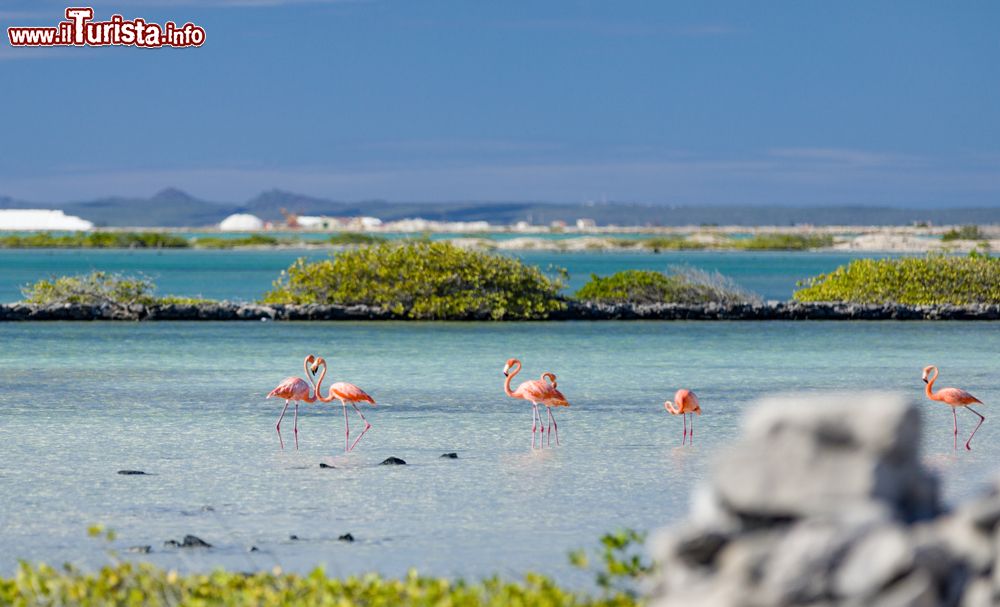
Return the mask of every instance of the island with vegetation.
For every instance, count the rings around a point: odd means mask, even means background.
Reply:
[[[446,242],[398,241],[345,249],[328,259],[313,261],[300,258],[279,276],[259,302],[220,302],[194,298],[157,295],[151,279],[104,273],[43,279],[23,288],[23,302],[0,306],[0,320],[580,320],[646,319],[655,320],[759,320],[1000,319],[1000,259],[976,252],[964,257],[940,255],[886,259],[859,259],[828,274],[807,279],[789,302],[766,302],[720,275],[682,267],[665,273],[632,269],[605,276],[594,276],[574,294],[564,292],[565,270],[548,274],[515,258],[460,247]]]
[[[433,235],[433,239],[450,242],[462,247],[491,251],[543,250],[557,252],[648,252],[712,250],[737,252],[855,250],[915,252],[960,252],[991,250],[1000,246],[995,229],[969,225],[950,228],[945,232],[924,233],[913,228],[863,228],[817,229],[802,227],[775,227],[753,230],[718,227],[660,228],[619,232],[549,232],[545,235],[534,232],[504,232],[504,238],[498,238],[499,233],[451,234],[443,233]],[[39,232],[28,234],[0,235],[0,249],[335,249],[376,244],[392,240],[431,240],[432,233],[397,234],[346,230],[332,233],[308,232],[255,232],[243,234],[210,234],[179,231],[134,231],[100,230],[76,233]]]

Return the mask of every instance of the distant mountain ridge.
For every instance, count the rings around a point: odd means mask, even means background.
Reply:
[[[255,214],[266,221],[281,221],[282,209],[301,215],[372,216],[388,221],[417,217],[441,221],[486,221],[497,224],[511,224],[521,221],[542,225],[564,220],[571,225],[579,218],[593,219],[598,225],[667,226],[694,225],[905,225],[925,221],[937,224],[983,224],[1000,223],[1000,206],[957,209],[937,209],[855,206],[800,207],[776,205],[678,206],[615,203],[562,204],[539,202],[395,202],[376,200],[345,202],[276,189],[263,192],[242,204],[208,201],[169,186],[148,198],[112,196],[91,200],[62,203],[38,203],[0,196],[0,209],[23,208],[59,209],[105,227],[211,227],[230,214],[240,212]]]

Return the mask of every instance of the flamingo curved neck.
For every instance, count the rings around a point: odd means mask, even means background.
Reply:
[[[330,402],[322,398],[321,391],[321,385],[327,372],[327,368],[326,361],[320,357],[317,362],[317,363],[323,367],[319,374],[318,380],[309,375],[308,370],[308,364],[307,367],[307,374],[313,384],[314,392],[310,399],[306,402],[316,402],[317,400],[321,402]]]
[[[932,373],[929,378],[925,386],[925,390],[927,397],[933,400],[939,400],[938,395],[933,392],[933,385],[937,378],[939,373],[937,367],[932,367]]]
[[[665,404],[667,409],[671,414],[676,415],[680,413],[681,409],[679,405],[677,405],[672,401],[667,401]]]
[[[516,396],[510,387],[511,382],[513,378],[521,369],[521,365],[520,361],[516,360],[509,370],[504,384],[504,390],[506,394],[511,397],[516,397]]]

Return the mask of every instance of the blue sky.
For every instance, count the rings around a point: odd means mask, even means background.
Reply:
[[[335,199],[633,201],[661,204],[852,204],[911,206],[1000,205],[1000,2],[718,2],[387,0],[134,0],[92,3],[100,20],[115,12],[152,21],[196,22],[207,30],[207,43],[198,49],[13,49],[4,38],[0,50],[0,195],[43,201],[77,200],[102,195],[147,195],[171,185],[208,199],[239,201],[274,187]],[[0,6],[0,26],[55,25],[67,4],[45,0],[5,0]]]

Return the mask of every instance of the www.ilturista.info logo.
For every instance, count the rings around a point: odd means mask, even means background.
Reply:
[[[201,46],[206,40],[205,29],[189,22],[180,27],[170,20],[164,24],[150,23],[140,18],[127,20],[118,14],[113,14],[109,21],[93,22],[94,10],[89,7],[70,7],[65,10],[66,21],[60,21],[56,27],[7,27],[10,45],[22,47],[75,46],[132,46],[148,48]]]

